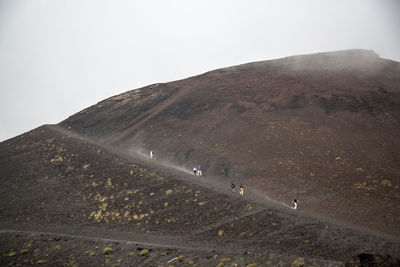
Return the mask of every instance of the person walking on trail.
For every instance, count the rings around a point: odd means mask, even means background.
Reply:
[[[244,190],[242,185],[240,185],[240,190],[239,191],[240,195],[243,195],[244,194]]]
[[[294,205],[293,209],[297,209],[298,203],[296,198],[294,198],[293,201],[293,205]]]
[[[197,169],[197,173],[199,177],[200,176],[202,175],[200,167],[200,164]]]
[[[196,167],[194,167],[193,170],[193,174],[196,175],[197,171]]]
[[[69,132],[71,132],[71,127],[69,125],[68,128]]]
[[[150,151],[150,158],[152,159],[154,155],[154,152],[152,151]]]
[[[235,192],[235,189],[233,189],[237,186],[232,182],[231,183],[231,187],[233,192]]]

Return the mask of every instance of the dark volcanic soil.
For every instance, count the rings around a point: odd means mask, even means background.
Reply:
[[[399,240],[336,223],[313,216],[300,210],[294,211],[290,208],[272,203],[246,191],[244,197],[232,192],[229,186],[221,178],[211,176],[197,177],[174,168],[161,165],[156,158],[152,160],[132,154],[128,156],[112,146],[101,145],[92,140],[74,133],[70,134],[56,126],[45,126],[2,143],[0,147],[1,184],[0,219],[2,242],[0,247],[1,265],[13,264],[30,265],[38,264],[76,266],[87,264],[93,266],[118,264],[122,266],[169,266],[168,261],[179,256],[185,256],[173,266],[187,266],[190,262],[202,266],[215,266],[222,261],[230,261],[224,266],[245,266],[251,263],[275,266],[303,266],[340,266],[348,259],[364,251],[373,251],[400,257],[400,244]],[[102,250],[111,246],[112,252],[104,255]],[[149,249],[149,254],[140,256],[143,249]]]
[[[299,56],[253,63],[217,70],[184,80],[163,84],[157,84],[124,93],[101,102],[65,120],[61,125],[66,128],[70,126],[76,131],[128,151],[155,151],[158,159],[191,169],[199,163],[206,174],[222,177],[227,182],[243,183],[246,188],[256,189],[262,194],[279,202],[289,204],[294,195],[300,200],[302,209],[332,217],[399,237],[400,229],[400,98],[400,63],[380,58],[373,51],[352,50]]]
[[[390,254],[397,262],[400,257],[400,85],[400,63],[380,58],[371,51],[352,50],[300,56],[248,64],[214,71],[180,81],[153,85],[109,98],[72,116],[58,125],[43,126],[18,137],[0,143],[0,266],[13,265],[82,266],[244,266],[255,263],[259,266],[343,266],[347,260],[364,261],[370,259],[363,252]],[[230,189],[230,181],[244,185],[246,193],[242,196]],[[191,169],[200,163],[204,176],[192,176]],[[292,210],[289,205],[294,196],[299,200],[299,210]],[[155,157],[149,160],[148,153],[155,150]]]

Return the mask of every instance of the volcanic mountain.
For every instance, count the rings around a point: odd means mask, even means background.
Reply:
[[[70,117],[56,125],[45,125],[24,134],[0,143],[0,265],[99,266],[315,266],[380,266],[395,266],[400,256],[400,78],[400,63],[382,58],[370,50],[347,50],[290,57],[247,64],[216,70],[182,80],[139,88],[104,100]],[[244,187],[244,195],[240,195],[229,186],[233,183]],[[203,176],[194,176],[191,169],[200,165]],[[299,201],[298,210],[290,209],[293,197]],[[150,160],[149,151],[154,151],[156,155]]]
[[[265,196],[276,201],[289,204],[295,195],[304,209],[310,210],[388,233],[400,235],[400,121],[400,63],[381,58],[372,51],[360,50],[334,52],[296,56],[241,65],[217,70],[183,80],[136,89],[108,99],[72,116],[59,124],[64,127],[70,126],[76,131],[127,151],[155,151],[158,159],[190,170],[200,164],[204,174],[223,177],[227,183],[233,182],[258,191]]]

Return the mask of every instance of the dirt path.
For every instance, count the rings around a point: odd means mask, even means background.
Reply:
[[[107,152],[127,161],[141,164],[154,170],[168,175],[170,178],[192,183],[212,191],[227,195],[231,197],[245,199],[254,203],[261,204],[265,210],[271,208],[297,218],[305,217],[310,218],[316,222],[327,222],[360,232],[365,232],[391,241],[400,242],[398,238],[379,232],[356,225],[354,225],[332,218],[317,214],[300,206],[299,210],[294,210],[287,204],[274,201],[265,196],[258,193],[250,189],[245,189],[245,194],[242,196],[237,193],[233,193],[229,184],[217,177],[207,175],[199,176],[194,176],[190,170],[186,170],[178,166],[172,165],[166,162],[158,161],[156,157],[151,160],[149,156],[133,151],[125,151],[122,149],[111,145],[105,144],[72,131],[70,132],[58,125],[45,125],[49,129],[55,131],[61,134],[70,136],[74,138],[83,140],[98,147]],[[258,209],[257,212],[263,212],[263,209]]]
[[[189,91],[185,90],[180,90],[176,94],[172,96],[167,98],[165,101],[158,105],[150,109],[142,114],[136,119],[134,124],[116,135],[109,138],[104,142],[107,144],[115,145],[117,144],[126,139],[127,139],[133,135],[136,131],[139,128],[145,123],[156,116],[157,115],[163,110],[173,103],[179,99]]]
[[[187,170],[179,166],[171,165],[170,163],[157,160],[157,158],[150,159],[150,157],[141,153],[138,153],[134,151],[125,151],[120,148],[100,142],[72,131],[70,132],[58,125],[46,125],[47,128],[62,134],[70,136],[77,139],[81,139],[102,149],[122,159],[132,162],[136,162],[167,174],[171,176],[172,178],[192,183],[213,191],[238,198],[246,199],[261,204],[288,212],[296,213],[297,211],[292,210],[290,206],[286,204],[273,201],[265,196],[261,195],[250,189],[245,188],[244,194],[242,197],[238,192],[233,193],[230,188],[230,184],[223,181],[218,177],[206,175],[200,176],[194,176],[191,170]]]
[[[20,230],[16,229],[8,229],[6,230],[0,230],[0,237],[2,238],[8,235],[22,235],[20,234],[28,235],[31,243],[34,238],[50,238],[56,241],[61,238],[65,238],[75,240],[94,242],[98,245],[102,245],[98,243],[103,243],[103,246],[109,246],[112,244],[119,248],[127,246],[139,249],[144,248],[152,250],[153,249],[159,249],[160,251],[177,250],[179,255],[182,253],[197,260],[203,257],[210,258],[217,253],[226,253],[238,255],[242,255],[243,252],[228,250],[224,251],[223,247],[211,248],[209,244],[195,247],[193,246],[178,245],[174,243],[150,242],[127,240],[130,237],[118,238],[110,238],[98,237],[97,235],[83,234],[74,234],[64,233],[59,231],[55,232],[45,231]],[[318,258],[308,257],[306,262],[312,263],[317,266],[342,266],[344,262],[335,260],[327,260]],[[278,255],[270,252],[269,256],[274,259],[278,256],[279,266],[288,266],[295,258],[292,254],[282,254]],[[171,256],[162,260],[168,263],[179,257]],[[56,264],[63,261],[58,258],[51,263]],[[147,262],[152,260],[144,261],[142,266],[149,266]],[[255,261],[254,260],[251,256],[251,261]],[[47,258],[50,255],[46,254]],[[128,265],[131,266],[132,262]]]
[[[69,237],[69,238],[85,240],[100,242],[117,242],[125,244],[134,245],[140,245],[148,247],[157,247],[172,248],[188,250],[206,251],[210,251],[212,250],[202,247],[191,247],[180,245],[173,243],[163,243],[159,241],[156,243],[149,242],[145,242],[141,240],[127,240],[127,238],[120,239],[110,238],[103,238],[96,236],[88,234],[72,234],[64,233],[59,231],[55,232],[41,231],[19,230],[15,229],[6,229],[4,230],[0,230],[0,234],[13,233],[21,233],[33,235],[44,235],[62,237]],[[110,235],[110,233],[106,233],[102,229],[102,236]],[[160,237],[157,239],[161,240],[164,238]]]

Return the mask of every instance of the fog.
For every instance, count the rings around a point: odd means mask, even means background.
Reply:
[[[73,114],[110,96],[150,84],[181,79],[215,69],[245,63],[302,54],[357,48],[372,50],[384,58],[400,61],[400,1],[392,0],[288,1],[244,1],[226,0],[214,1],[166,0],[126,1],[38,0],[34,1],[0,0],[0,142],[46,123],[58,123]]]

